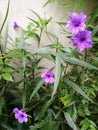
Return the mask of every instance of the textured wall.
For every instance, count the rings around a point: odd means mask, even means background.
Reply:
[[[63,2],[69,0],[56,0],[58,1],[54,3],[46,6],[46,7],[43,8],[44,3],[48,0],[10,0],[10,10],[8,19],[9,31],[10,36],[14,39],[16,37],[20,35],[20,32],[13,29],[13,22],[16,21],[21,27],[25,29],[29,21],[27,18],[27,16],[31,16],[33,17],[32,13],[28,10],[31,9],[37,12],[40,16],[44,17],[45,16],[47,18],[52,17],[52,19],[51,23],[49,23],[48,27],[48,31],[54,33],[58,36],[60,41],[66,46],[70,46],[72,45],[67,42],[69,42],[65,35],[62,35],[60,32],[60,27],[55,23],[58,21],[66,21],[68,17],[69,11],[73,11],[71,12],[78,10],[79,12],[80,8],[78,8],[79,0],[77,0],[77,5],[74,5],[70,7],[66,7],[66,8],[62,6]],[[9,0],[0,0],[0,26],[2,22],[2,19],[4,18],[8,1]],[[83,9],[86,14],[90,14],[90,13],[96,4],[97,3],[92,2],[89,0],[87,4],[85,5]],[[51,44],[49,40],[44,34],[41,41],[41,44],[42,46],[47,44]],[[32,44],[35,45],[34,41],[30,40],[32,41],[28,41]],[[47,60],[46,62],[45,60],[43,64],[47,64]]]
[[[31,9],[37,12],[40,16],[44,17],[45,16],[47,18],[52,17],[52,21],[51,22],[48,26],[48,30],[51,32],[54,32],[60,39],[63,43],[66,43],[66,38],[60,34],[60,27],[55,23],[58,21],[66,21],[66,19],[68,16],[69,11],[73,11],[78,10],[79,12],[78,3],[77,1],[77,6],[73,5],[70,9],[70,7],[63,8],[62,5],[63,1],[69,1],[67,0],[58,0],[53,4],[47,5],[44,9],[43,7],[44,3],[48,0],[10,0],[10,10],[8,19],[9,27],[9,34],[13,37],[15,37],[20,34],[19,33],[14,31],[13,28],[13,22],[16,21],[21,27],[26,28],[27,25],[29,21],[26,17],[29,16],[33,16],[29,10],[30,9]],[[0,26],[2,21],[2,20],[5,14],[6,9],[8,0],[0,0]],[[90,1],[85,5],[84,10],[85,13],[88,14],[90,13],[93,8],[96,4],[96,3]],[[45,41],[45,37],[42,37],[43,41],[41,42]],[[76,0],[78,1],[80,0]]]

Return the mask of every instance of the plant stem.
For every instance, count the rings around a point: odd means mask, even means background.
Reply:
[[[59,108],[61,112],[60,115],[60,119],[59,117],[60,121],[61,130],[64,130],[64,127],[62,114],[62,108],[61,103],[59,99],[59,97],[60,89],[58,88],[57,92],[58,102]]]
[[[85,49],[85,56],[84,59],[86,63],[87,53],[87,49]]]
[[[38,44],[38,48],[39,48],[41,40],[43,29],[40,30],[40,35],[39,36],[40,38]]]
[[[82,79],[81,77],[82,81],[81,82],[82,86],[84,86],[85,78],[84,74],[85,76],[85,68],[83,66],[82,71]],[[84,61],[86,62],[87,56],[87,49],[85,49]]]

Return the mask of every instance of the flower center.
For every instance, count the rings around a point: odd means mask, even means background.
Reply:
[[[80,21],[76,20],[73,21],[74,25],[74,26],[78,27],[80,25]]]
[[[24,118],[24,114],[20,114],[20,117],[23,118]]]
[[[80,39],[82,42],[85,41],[85,37],[84,37]]]
[[[52,76],[49,74],[47,74],[47,77],[50,78]]]

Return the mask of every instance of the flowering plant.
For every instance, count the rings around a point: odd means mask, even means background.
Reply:
[[[63,30],[69,29],[71,33],[70,34],[70,44],[77,46],[74,48],[68,48],[64,46],[56,35],[50,32],[45,31],[45,29],[51,20],[51,18],[47,19],[41,18],[35,11],[31,10],[31,11],[37,18],[37,20],[28,17],[30,21],[28,25],[26,30],[22,29],[15,21],[13,28],[15,32],[17,28],[21,28],[21,32],[21,36],[13,41],[15,47],[7,51],[6,45],[1,42],[0,47],[1,52],[0,65],[0,106],[0,126],[1,130],[39,130],[37,129],[44,130],[66,130],[86,130],[90,129],[93,130],[97,130],[97,116],[98,112],[97,107],[98,107],[97,100],[98,87],[97,86],[98,76],[94,76],[98,73],[98,58],[89,51],[92,50],[95,43],[95,38],[98,30],[92,30],[95,28],[90,28],[89,24],[86,24],[87,17],[86,14],[74,12],[69,15],[69,21],[63,26],[58,22],[62,26]],[[50,40],[49,44],[41,47],[42,34],[47,33],[47,36]],[[28,43],[28,39],[31,39],[36,40],[37,47],[33,47],[33,42],[30,46]],[[42,65],[44,59],[47,61],[45,66]],[[52,66],[48,63],[52,62]],[[7,44],[9,39],[7,39],[6,42]],[[14,67],[12,64],[14,62]],[[2,32],[2,27],[1,30],[0,32]],[[93,59],[91,56],[93,55]],[[17,66],[15,66],[16,62]]]

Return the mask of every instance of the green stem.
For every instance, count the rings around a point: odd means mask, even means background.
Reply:
[[[43,29],[41,29],[40,32],[40,39],[38,43],[38,48],[39,48],[41,40]]]
[[[84,86],[85,78],[84,73],[85,75],[85,68],[83,66],[82,71],[82,78],[81,76],[82,81],[81,82],[82,86]],[[87,49],[85,49],[84,61],[86,62],[87,58]]]
[[[87,49],[85,49],[85,56],[84,59],[86,63],[87,53]]]
[[[27,82],[26,79],[26,52],[27,51],[23,50],[23,72],[24,84],[24,88],[27,87],[25,86]]]
[[[61,130],[64,130],[64,127],[62,114],[62,108],[61,103],[59,99],[59,92],[60,94],[59,90],[60,91],[58,87],[57,93],[58,101],[59,108],[61,111],[60,116],[59,120],[60,118],[60,122]]]

